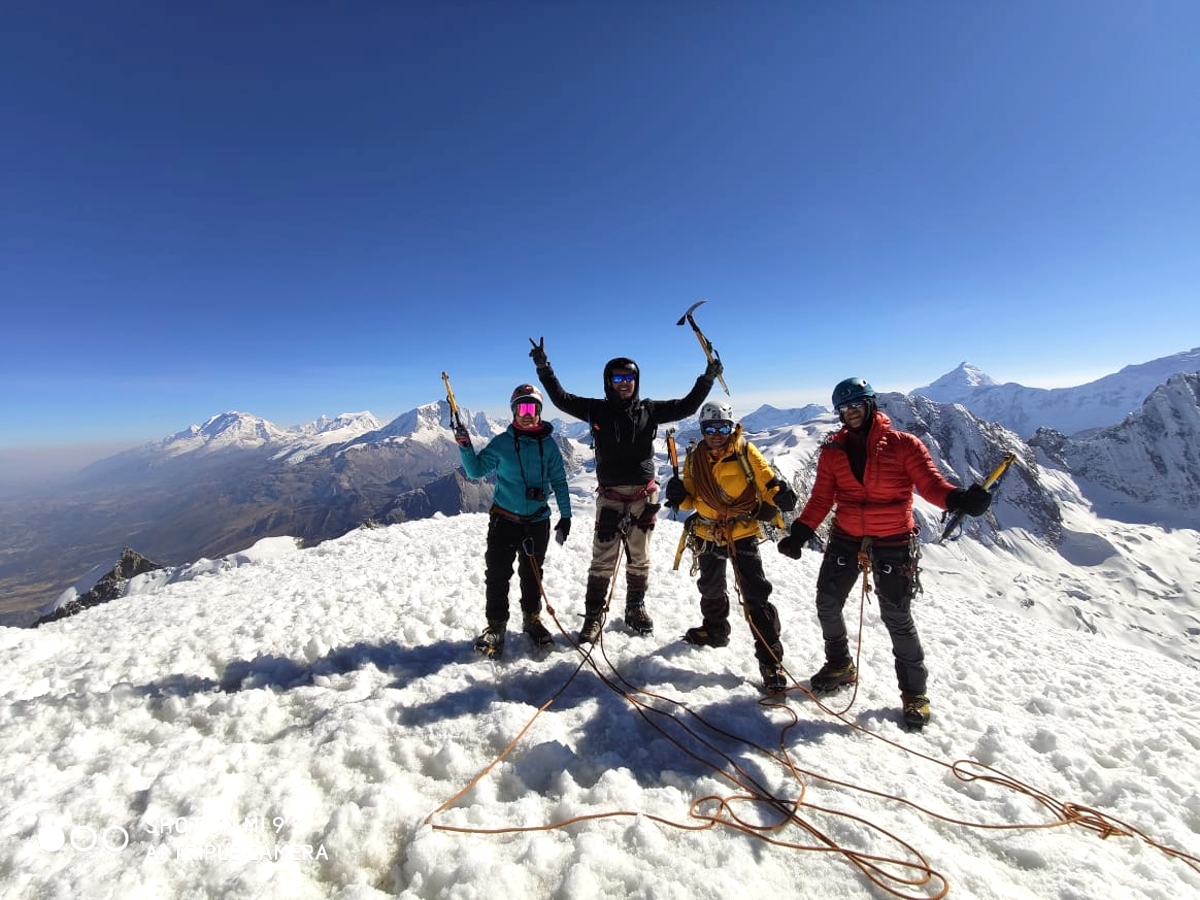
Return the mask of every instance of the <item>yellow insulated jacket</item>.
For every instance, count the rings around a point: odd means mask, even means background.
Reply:
[[[698,515],[694,528],[695,534],[705,540],[723,544],[762,534],[759,516],[774,513],[767,518],[776,526],[783,527],[782,517],[773,507],[767,508],[779,488],[766,486],[776,475],[759,448],[743,438],[740,423],[734,430],[719,459],[714,460],[706,444],[702,442],[689,449],[681,474],[687,495],[679,507],[684,510],[694,509]],[[698,468],[707,466],[707,474]]]

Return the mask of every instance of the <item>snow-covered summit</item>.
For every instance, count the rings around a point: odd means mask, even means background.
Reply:
[[[995,380],[978,368],[964,361],[957,368],[942,376],[925,388],[918,388],[914,392],[941,402],[960,403],[967,404],[978,388],[998,385]]]
[[[1140,364],[1126,366],[1117,372],[1080,386],[1050,389],[1028,387],[1012,382],[1000,384],[966,363],[927,386],[914,389],[912,393],[943,403],[961,403],[982,419],[1000,424],[1024,437],[1030,436],[1040,428],[1047,427],[1068,435],[1117,424],[1139,408],[1152,391],[1174,374],[1200,372],[1200,347]]]
[[[290,432],[256,415],[233,411],[228,411],[212,416],[201,425],[192,425],[159,443],[157,447],[163,456],[170,457],[199,451],[206,452],[229,448],[247,449],[260,447],[267,443],[285,440]]]
[[[274,457],[294,465],[333,446],[342,444],[381,428],[381,423],[368,411],[353,413],[343,413],[332,419],[322,416],[310,423],[301,426],[288,433],[292,436]]]
[[[1073,566],[1014,527],[1001,543],[974,539],[926,549],[918,616],[928,660],[934,720],[922,733],[901,730],[891,648],[872,600],[851,605],[858,688],[817,703],[803,689],[823,657],[811,603],[820,555],[791,560],[765,547],[762,560],[783,625],[789,693],[763,706],[749,628],[736,610],[728,648],[691,648],[676,637],[701,620],[695,578],[671,563],[683,523],[662,520],[651,542],[653,636],[630,635],[614,614],[587,660],[571,645],[590,564],[593,517],[584,510],[565,545],[552,544],[542,574],[555,648],[535,654],[512,621],[504,660],[486,663],[469,649],[484,620],[483,557],[489,516],[469,514],[363,529],[306,549],[282,535],[230,555],[138,575],[122,598],[36,629],[0,629],[6,664],[0,679],[0,832],[0,861],[10,898],[105,896],[349,898],[721,898],[742,894],[812,900],[834,897],[1181,898],[1200,890],[1197,829],[1196,637],[1181,631],[1190,611],[1170,590],[1196,552],[1196,533],[1116,525],[1098,519],[1064,490],[1083,561]]]
[[[235,411],[230,411],[210,417],[202,426],[194,425],[158,443],[143,448],[140,455],[168,459],[188,454],[203,455],[225,450],[240,450],[275,449],[274,458],[296,463],[332,445],[346,442],[380,427],[379,421],[369,412],[343,413],[333,418],[322,416],[311,422],[287,430],[256,415]]]
[[[825,407],[815,404],[811,404],[798,408],[780,409],[773,406],[764,404],[753,412],[745,416],[741,420],[744,430],[751,432],[759,432],[787,425],[806,422],[829,411]]]
[[[451,412],[446,400],[437,400],[411,409],[401,414],[386,424],[363,434],[347,442],[343,450],[370,445],[385,445],[391,443],[415,441],[437,447],[443,446],[452,435]],[[503,430],[506,424],[491,419],[483,413],[474,413],[461,407],[460,412],[472,436],[487,439]]]
[[[368,411],[349,413],[343,413],[333,418],[323,415],[311,422],[298,426],[293,430],[299,433],[312,435],[353,430],[362,433],[380,428],[382,425],[376,417]]]

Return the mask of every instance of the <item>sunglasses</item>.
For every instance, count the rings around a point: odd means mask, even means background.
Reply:
[[[631,383],[635,382],[636,378],[635,374],[614,374],[610,376],[610,381],[614,384]]]
[[[733,425],[722,423],[724,424],[711,424],[702,426],[702,430],[705,435],[713,435],[717,434],[724,435],[729,435],[733,429]]]
[[[841,413],[853,409],[865,409],[867,402],[866,400],[857,400],[839,404],[836,408],[837,412]]]
[[[540,406],[535,403],[523,403],[517,404],[516,411],[517,416],[530,416],[537,417],[540,413]]]

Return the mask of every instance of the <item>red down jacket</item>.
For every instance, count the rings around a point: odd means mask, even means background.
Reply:
[[[876,410],[866,440],[867,453],[862,483],[854,476],[844,446],[849,432],[844,428],[832,435],[822,447],[810,496],[797,519],[816,531],[836,502],[834,528],[852,537],[888,537],[910,533],[915,527],[912,511],[914,487],[926,500],[945,509],[947,494],[956,487],[941,474],[924,444],[911,433],[894,430],[887,415]]]

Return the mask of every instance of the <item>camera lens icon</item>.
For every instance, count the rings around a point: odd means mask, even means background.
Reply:
[[[74,851],[84,853],[101,850],[117,854],[129,846],[130,840],[128,831],[119,825],[110,825],[99,831],[87,825],[73,824],[68,832],[58,825],[44,825],[38,827],[35,836],[38,844],[45,852],[56,853],[62,850],[68,843]]]
[[[42,850],[52,853],[59,852],[66,844],[66,835],[62,828],[51,825],[39,827],[36,835],[37,841]]]

